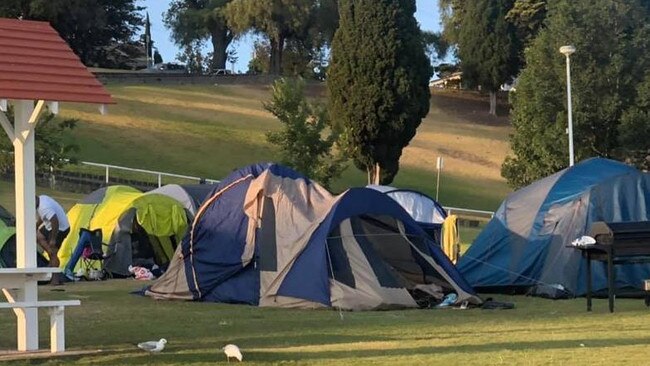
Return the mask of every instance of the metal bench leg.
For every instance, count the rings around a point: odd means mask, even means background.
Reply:
[[[586,292],[587,304],[587,311],[591,311],[592,309],[592,298],[591,294],[592,290],[592,284],[591,263],[591,256],[589,252],[587,252],[587,258],[586,256],[587,262],[586,267],[587,271],[586,276],[586,288],[587,294]]]
[[[50,321],[50,331],[51,351],[52,353],[61,352],[65,351],[65,333],[64,306],[57,306],[49,309]]]
[[[614,251],[610,248],[608,255],[607,271],[608,283],[608,291],[609,309],[610,313],[614,313],[614,302],[616,294],[615,291],[615,272],[613,260],[614,255]]]

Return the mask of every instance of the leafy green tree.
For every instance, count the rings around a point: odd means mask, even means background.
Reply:
[[[298,171],[328,187],[332,179],[339,177],[344,169],[345,160],[336,148],[337,135],[330,130],[327,110],[320,106],[311,104],[306,100],[304,91],[305,83],[302,79],[280,79],[275,82],[272,88],[272,97],[270,101],[264,104],[265,108],[275,116],[283,125],[281,130],[267,133],[267,140],[280,148],[282,163]]]
[[[369,183],[390,184],[399,169],[399,160],[403,150],[415,135],[417,128],[429,110],[430,91],[428,83],[433,70],[426,54],[422,34],[414,17],[415,9],[415,0],[339,0],[340,24],[333,41],[327,80],[330,97],[330,110],[333,121],[341,128],[348,143],[348,152],[357,167],[367,172]]]
[[[286,44],[283,54],[283,61],[281,74],[287,76],[299,76],[308,79],[312,79],[316,78],[314,70],[314,55],[310,50],[305,48],[300,44],[291,41]],[[269,42],[264,40],[254,42],[254,56],[249,62],[249,73],[269,73],[271,48]]]
[[[619,139],[619,148],[616,154],[618,158],[636,166],[640,169],[646,171],[650,170],[650,139],[647,138],[650,136],[650,73],[648,73],[637,87],[637,95],[634,104],[625,110],[621,118],[621,122],[618,127]]]
[[[211,66],[212,70],[226,68],[227,54],[228,47],[232,42],[234,35],[227,23],[223,11],[231,0],[173,0],[170,4],[169,9],[164,13],[163,18],[164,23],[172,32],[172,40],[184,49],[192,48],[195,44],[210,40],[213,47]]]
[[[110,61],[115,59],[114,53],[125,53],[132,57],[144,55],[143,48],[133,47],[134,37],[144,23],[141,12],[144,8],[137,5],[137,0],[1,0],[0,5],[0,17],[18,18],[49,21],[86,65],[90,66],[113,67]]]
[[[157,48],[154,52],[153,59],[154,64],[158,64],[163,63],[163,59],[161,55],[158,51]]]
[[[52,171],[61,168],[65,165],[77,162],[76,154],[79,150],[79,146],[73,142],[70,136],[70,132],[76,127],[77,119],[62,119],[49,112],[44,112],[39,117],[35,137],[35,147],[36,169],[37,173],[48,174]],[[11,141],[6,137],[0,139],[0,174],[5,175],[13,173],[14,169],[14,164],[13,147]],[[13,109],[11,105],[5,115],[12,124],[14,119]]]
[[[511,81],[517,73],[519,68],[518,47],[514,26],[504,18],[513,5],[514,0],[467,0],[463,5],[463,14],[458,35],[458,54],[461,64],[463,83],[472,88],[479,87],[490,94],[490,115],[496,115],[496,93],[504,83]]]
[[[600,156],[625,160],[633,150],[644,150],[647,146],[640,136],[650,129],[644,119],[648,109],[648,83],[647,72],[650,68],[650,37],[648,1],[637,0],[621,1],[597,0],[558,0],[549,3],[546,24],[526,52],[526,66],[521,72],[517,89],[512,98],[513,110],[511,114],[514,132],[511,138],[512,155],[507,158],[502,167],[502,174],[513,187],[520,187],[568,166],[568,151],[565,58],[558,50],[562,45],[573,44],[577,50],[571,59],[575,161],[594,156]]]
[[[508,21],[514,24],[517,29],[517,36],[522,42],[522,44],[529,44],[542,28],[547,12],[547,6],[548,0],[515,0],[513,6],[509,11],[506,17]]]
[[[423,40],[427,47],[427,52],[429,56],[432,60],[440,60],[445,58],[449,50],[449,44],[441,32],[423,31]]]
[[[204,46],[203,41],[197,40],[183,47],[182,51],[175,56],[177,60],[185,64],[188,72],[194,74],[207,74],[210,70],[210,54],[205,54],[203,50]]]
[[[240,34],[252,31],[265,35],[269,42],[271,50],[270,57],[270,72],[277,75],[281,74],[283,53],[288,39],[296,39],[306,36],[310,22],[313,18],[312,15],[316,8],[316,2],[300,0],[232,0],[228,5],[225,12],[228,22],[235,31]]]
[[[464,0],[438,0],[438,4],[441,16],[441,22],[443,26],[443,30],[441,34],[444,40],[450,44],[458,44],[458,39],[460,27],[463,17],[463,10]]]

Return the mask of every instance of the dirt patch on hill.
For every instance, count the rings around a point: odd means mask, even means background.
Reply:
[[[436,149],[443,155],[465,161],[470,162],[486,167],[494,169],[500,169],[499,165],[487,159],[477,155],[463,151],[451,149],[443,148]]]
[[[497,117],[488,114],[489,106],[489,101],[488,96],[480,93],[471,91],[437,90],[433,89],[431,93],[432,108],[438,108],[441,113],[455,116],[479,124],[495,126],[506,126],[510,125],[509,115],[510,107],[507,93],[502,93],[498,94],[497,103]]]

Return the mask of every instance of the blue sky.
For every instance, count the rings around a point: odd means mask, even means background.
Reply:
[[[173,61],[179,49],[170,39],[170,33],[164,26],[162,22],[162,13],[167,10],[170,0],[144,0],[139,2],[148,9],[152,26],[152,37],[165,62]],[[420,23],[423,30],[440,30],[440,16],[438,10],[437,0],[416,0],[417,6],[416,18]],[[254,40],[254,36],[247,36],[237,40],[230,46],[237,49],[238,62],[235,65],[235,71],[240,70],[245,73],[247,66],[252,54],[252,45]]]

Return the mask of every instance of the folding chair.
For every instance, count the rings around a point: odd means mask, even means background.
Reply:
[[[86,279],[100,279],[104,276],[90,276],[91,272],[96,270],[93,266],[93,261],[98,261],[102,262],[106,257],[103,250],[102,235],[102,229],[89,230],[81,227],[80,232],[78,245],[81,245],[83,249],[79,259],[81,260],[80,267],[84,271]],[[103,263],[101,263],[101,267],[103,267]]]

